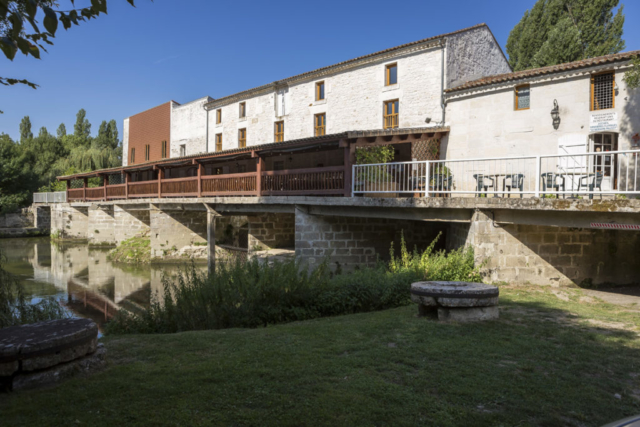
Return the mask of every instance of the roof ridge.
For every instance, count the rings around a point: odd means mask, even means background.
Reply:
[[[542,75],[571,70],[622,60],[628,60],[635,56],[640,56],[640,50],[623,52],[595,57],[564,63],[548,66],[489,76],[467,82],[452,88],[446,89],[445,92],[449,93],[458,91],[505,81],[510,81],[533,76]]]

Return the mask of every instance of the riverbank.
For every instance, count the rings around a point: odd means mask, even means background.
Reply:
[[[21,228],[0,228],[0,238],[15,238],[32,237],[49,236],[50,234],[50,229],[45,229],[33,227],[23,227]]]
[[[490,426],[503,425],[596,426],[640,412],[638,370],[640,318],[638,312],[601,302],[577,289],[529,287],[501,287],[501,318],[496,321],[468,325],[444,324],[416,317],[415,305],[378,312],[334,317],[253,329],[235,329],[160,335],[113,336],[102,339],[108,350],[108,369],[86,379],[75,379],[53,389],[5,395],[0,403],[0,410],[7,425],[169,425],[387,425]]]

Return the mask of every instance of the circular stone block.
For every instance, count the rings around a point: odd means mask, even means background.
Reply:
[[[489,307],[498,305],[499,290],[497,287],[480,283],[466,282],[428,281],[424,282],[416,282],[411,285],[411,297],[412,301],[424,306],[431,307],[447,307],[458,308],[481,307]]]
[[[7,376],[13,374],[18,368],[19,361],[22,371],[30,371],[48,368],[55,365],[73,360],[94,352],[97,347],[98,326],[89,319],[62,319],[0,329],[0,366],[1,370],[0,376]],[[16,368],[9,372],[11,366]]]

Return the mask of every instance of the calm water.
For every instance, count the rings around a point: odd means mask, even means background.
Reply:
[[[0,239],[0,247],[7,259],[5,269],[16,276],[23,284],[28,295],[36,301],[45,296],[53,296],[75,316],[91,318],[101,325],[120,309],[135,311],[141,310],[149,306],[152,297],[157,298],[162,297],[162,274],[175,274],[183,266],[177,265],[136,265],[113,263],[106,258],[110,249],[100,248],[90,248],[85,244],[54,244],[47,238],[22,238],[20,239]],[[198,266],[204,270],[207,266]]]

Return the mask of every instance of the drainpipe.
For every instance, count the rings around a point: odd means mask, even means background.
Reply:
[[[445,125],[446,108],[445,101],[444,87],[445,83],[445,55],[446,39],[443,38],[441,41],[441,95],[442,122],[443,128]]]

